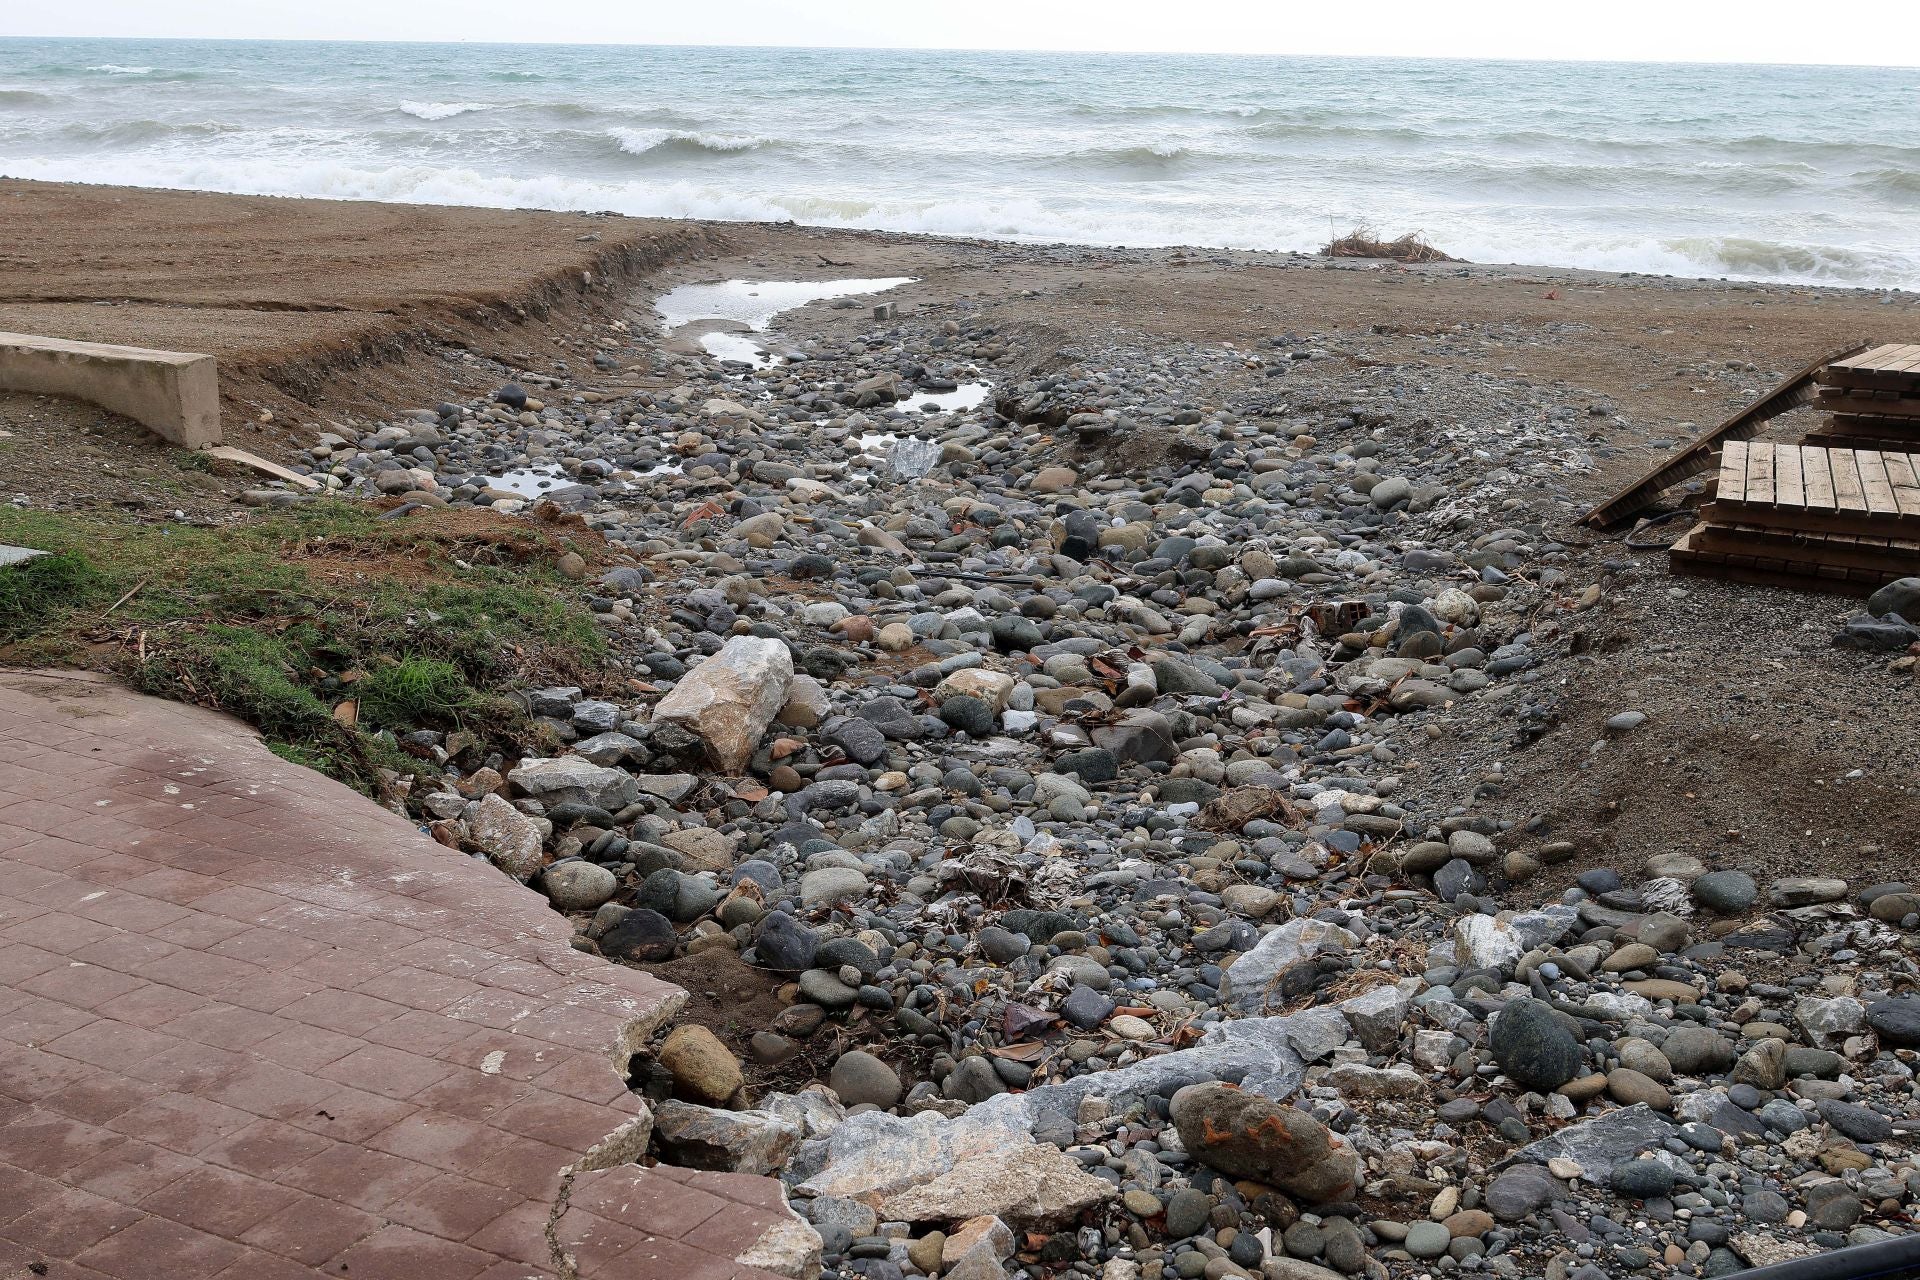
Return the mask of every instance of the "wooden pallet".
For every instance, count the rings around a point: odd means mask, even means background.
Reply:
[[[1836,414],[1823,419],[1815,430],[1838,436],[1858,436],[1875,435],[1886,438],[1911,440],[1915,451],[1920,451],[1920,420],[1877,415]]]
[[[1865,390],[1920,392],[1920,344],[1884,344],[1827,362],[1826,367],[1815,375],[1815,380],[1824,386]]]
[[[1582,519],[1592,527],[1604,529],[1626,520],[1652,504],[1667,488],[1713,467],[1714,450],[1724,441],[1751,439],[1767,420],[1813,401],[1816,376],[1869,352],[1869,344],[1863,341],[1843,347],[1812,362],[1780,382],[1771,391],[1679,449],[1625,489],[1588,511]]]
[[[1879,430],[1868,425],[1846,424],[1828,422],[1810,429],[1799,441],[1801,445],[1822,448],[1846,448],[1872,450],[1884,453],[1907,454],[1920,452],[1920,433]]]
[[[1703,506],[1702,515],[1713,525],[1739,525],[1884,538],[1920,537],[1920,455],[1862,449],[1798,446],[1756,441],[1727,441],[1722,450],[1713,501]]]
[[[1881,537],[1785,529],[1754,525],[1706,523],[1691,531],[1691,550],[1733,557],[1754,557],[1805,566],[1859,569],[1882,575],[1882,581],[1920,573],[1920,537]]]
[[[1815,406],[1831,413],[1912,420],[1920,417],[1920,395],[1886,390],[1881,391],[1834,388],[1822,388],[1815,397]]]
[[[1706,526],[1698,525],[1670,548],[1670,568],[1675,574],[1716,578],[1767,586],[1862,596],[1869,595],[1900,574],[1879,570],[1809,562],[1778,553],[1775,549],[1759,547],[1732,552],[1710,549],[1696,544]]]

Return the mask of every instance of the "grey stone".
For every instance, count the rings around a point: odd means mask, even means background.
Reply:
[[[1528,1089],[1547,1093],[1572,1079],[1580,1070],[1582,1057],[1579,1042],[1544,1002],[1531,999],[1511,1000],[1492,1025],[1491,1050],[1502,1071]]]
[[[593,911],[611,899],[618,888],[618,880],[612,871],[602,866],[575,859],[549,865],[541,874],[541,887],[556,907],[564,911]]]
[[[1660,1147],[1674,1131],[1674,1125],[1642,1104],[1624,1107],[1566,1127],[1515,1152],[1510,1161],[1544,1165],[1554,1160],[1567,1160],[1577,1167],[1580,1179],[1604,1186],[1614,1165],[1644,1149]]]

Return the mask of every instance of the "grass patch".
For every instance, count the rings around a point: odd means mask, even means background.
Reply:
[[[354,687],[361,715],[384,727],[403,727],[425,724],[461,723],[463,714],[473,711],[480,699],[460,668],[448,662],[416,657],[399,661],[372,674]]]
[[[30,636],[59,620],[100,591],[103,578],[84,557],[69,552],[36,557],[0,571],[0,643],[15,641]]]
[[[376,792],[382,768],[419,768],[378,730],[471,727],[507,749],[529,739],[530,727],[511,701],[485,691],[528,681],[594,684],[606,650],[604,637],[554,562],[567,550],[595,551],[591,532],[469,512],[436,511],[388,521],[367,507],[323,501],[212,528],[143,523],[114,513],[66,514],[0,507],[0,540],[55,553],[0,572],[0,660],[78,665],[117,672],[146,692],[229,712],[258,726],[278,754]],[[347,701],[357,702],[358,717],[336,713]]]
[[[1321,250],[1322,256],[1385,259],[1403,263],[1462,262],[1435,247],[1418,232],[1411,232],[1392,240],[1381,239],[1370,227],[1363,225],[1352,229],[1347,235],[1333,238]]]

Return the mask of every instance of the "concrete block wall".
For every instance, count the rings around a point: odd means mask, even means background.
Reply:
[[[13,333],[0,333],[0,389],[65,396],[89,401],[138,421],[167,441],[188,449],[219,444],[221,437],[216,361],[213,356],[91,343]]]

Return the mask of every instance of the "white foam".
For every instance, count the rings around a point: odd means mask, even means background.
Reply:
[[[156,69],[150,66],[128,66],[109,63],[86,67],[88,71],[105,74],[124,75],[149,75]]]
[[[494,110],[494,104],[480,103],[449,103],[402,100],[398,108],[399,112],[429,121],[437,121],[468,113]]]
[[[721,154],[747,151],[770,144],[771,139],[750,135],[738,135],[676,130],[615,127],[606,130],[606,135],[616,141],[623,152],[638,156],[647,155],[671,144],[680,143],[704,151]]]

